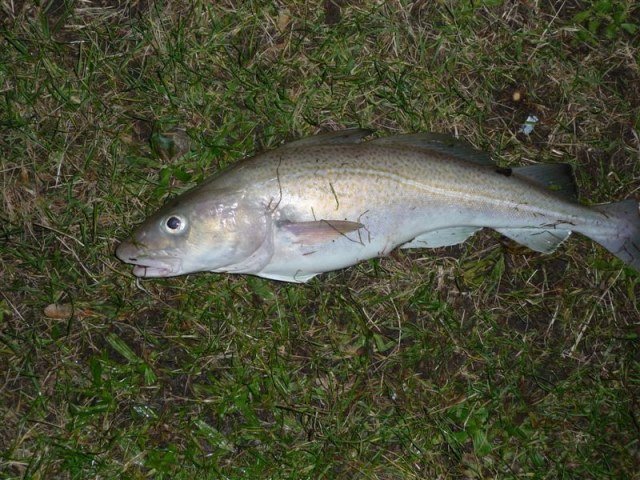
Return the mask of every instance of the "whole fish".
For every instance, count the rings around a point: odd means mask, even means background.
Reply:
[[[538,252],[551,252],[574,231],[591,238],[636,270],[640,270],[640,216],[637,201],[630,200],[591,207],[578,204],[571,168],[566,164],[541,164],[510,169],[496,166],[487,155],[452,137],[427,133],[393,136],[364,141],[370,130],[352,129],[309,137],[241,161],[165,204],[117,248],[116,255],[123,261],[134,265],[133,274],[140,277],[167,277],[202,271],[251,274],[280,281],[305,282],[320,273],[343,268],[364,260],[385,255],[396,248],[439,247],[461,243],[482,227],[488,227]]]

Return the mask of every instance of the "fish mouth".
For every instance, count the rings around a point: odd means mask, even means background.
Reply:
[[[161,266],[156,265],[134,264],[133,270],[132,272],[134,276],[142,278],[163,277],[173,276],[176,275],[173,268],[165,264]],[[150,263],[152,262],[145,261],[145,263]]]
[[[123,262],[134,265],[132,272],[134,276],[141,278],[166,277],[180,275],[181,268],[181,263],[180,259],[169,257],[150,257],[143,255],[138,255],[135,248],[131,243],[123,242],[116,250],[116,256]]]
[[[173,259],[168,258],[164,259],[146,258],[130,258],[123,261],[134,266],[132,272],[134,276],[141,278],[167,277],[180,275],[180,263]],[[168,262],[173,260],[173,263]]]

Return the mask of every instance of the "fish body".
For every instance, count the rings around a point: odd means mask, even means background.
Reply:
[[[461,243],[482,227],[492,228],[537,251],[551,252],[574,231],[592,238],[636,269],[640,269],[640,219],[637,202],[632,200],[590,208],[577,203],[571,170],[567,165],[537,165],[512,169],[498,167],[484,154],[459,141],[437,134],[415,134],[361,141],[370,131],[354,129],[306,138],[240,162],[166,204],[139,227],[130,238],[118,247],[116,254],[123,261],[134,264],[134,274],[141,277],[161,277],[203,271],[251,274],[282,281],[304,282],[322,272],[343,268],[367,259],[386,255],[395,248],[436,247]]]

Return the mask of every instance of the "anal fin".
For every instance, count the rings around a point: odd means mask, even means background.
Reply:
[[[319,274],[317,273],[296,273],[292,274],[288,273],[262,272],[254,274],[260,277],[278,281],[296,283],[306,283],[313,278]]]
[[[454,245],[462,243],[465,241],[477,231],[481,229],[481,227],[463,226],[465,227],[453,227],[436,230],[424,233],[418,236],[411,241],[401,246],[402,249],[415,248],[433,248]]]
[[[495,230],[518,243],[524,245],[533,250],[538,252],[547,253],[553,252],[562,242],[568,238],[571,233],[571,230],[557,229],[525,228],[501,228]]]

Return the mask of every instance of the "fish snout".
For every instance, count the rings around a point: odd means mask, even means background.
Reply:
[[[151,256],[140,249],[140,245],[135,243],[135,240],[126,240],[117,247],[115,253],[116,257],[125,263],[134,265],[133,274],[137,277],[145,278],[156,277],[165,277],[178,275],[182,273],[182,261],[181,259],[163,255],[157,255]]]
[[[134,263],[137,261],[136,257],[138,250],[131,242],[127,240],[122,242],[117,248],[115,252],[116,257],[122,261],[126,263]]]

